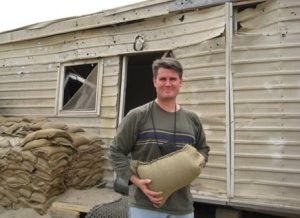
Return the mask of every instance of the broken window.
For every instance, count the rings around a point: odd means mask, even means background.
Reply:
[[[98,69],[98,62],[87,63],[74,65],[67,65],[63,66],[62,71],[63,69],[62,75],[63,81],[61,85],[61,91],[62,91],[60,99],[61,100],[60,109],[62,111],[79,111],[96,112],[97,94]]]

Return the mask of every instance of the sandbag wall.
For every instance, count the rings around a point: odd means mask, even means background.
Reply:
[[[35,209],[41,214],[45,213],[47,209],[56,197],[64,192],[71,187],[79,189],[83,189],[95,185],[101,181],[103,177],[103,159],[102,140],[97,136],[88,133],[79,128],[69,127],[64,124],[53,123],[49,122],[45,119],[11,118],[5,118],[0,116],[0,205],[9,208],[30,207]]]
[[[98,182],[102,180],[104,171],[103,167],[104,157],[104,152],[102,148],[103,144],[101,138],[95,135],[90,134],[83,132],[78,132],[74,133],[69,133],[73,141],[73,145],[76,152],[75,156],[71,162],[71,166],[66,175],[66,183],[68,187],[73,187],[78,189],[82,189],[93,186]]]

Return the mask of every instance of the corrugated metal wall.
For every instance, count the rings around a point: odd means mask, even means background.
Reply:
[[[235,143],[235,196],[243,198],[254,198],[258,201],[263,200],[284,202],[290,200],[300,205],[300,130],[299,126],[300,120],[300,70],[300,56],[295,51],[300,49],[300,37],[277,36],[243,37],[235,39],[233,55],[234,95]],[[290,42],[293,46],[289,47]]]
[[[241,35],[235,35],[233,40],[232,64],[234,103],[234,120],[235,125],[234,134],[235,138],[234,143],[235,150],[234,157],[234,189],[235,197],[232,201],[241,202],[247,202],[253,204],[270,205],[292,209],[300,207],[300,83],[300,6],[300,1],[270,1],[260,5],[250,13],[244,10],[241,15],[252,14],[257,16],[242,16],[249,19],[239,19],[243,27]]]
[[[227,90],[226,78],[226,46],[225,37],[219,35],[224,33],[225,21],[225,6],[221,6],[157,17],[129,24],[74,32],[39,39],[0,45],[0,114],[10,116],[38,115],[48,117],[53,120],[81,126],[89,131],[100,133],[107,146],[114,135],[118,117],[119,90],[121,71],[120,55],[135,53],[133,46],[134,39],[137,34],[142,34],[145,40],[144,51],[152,51],[173,50],[175,55],[184,65],[184,83],[177,101],[183,106],[196,112],[203,122],[208,142],[211,147],[210,159],[203,173],[193,182],[193,194],[200,199],[218,199],[226,202],[282,206],[292,209],[300,205],[299,198],[300,140],[299,136],[300,102],[300,56],[299,1],[291,0],[276,0],[261,4],[255,9],[248,9],[237,14],[239,23],[242,27],[232,40],[232,90]],[[100,115],[55,115],[59,68],[61,63],[77,60],[94,59],[101,59],[102,80]],[[226,123],[230,114],[226,114],[226,95],[229,91],[233,91],[233,112],[234,130],[230,134],[235,137],[231,145],[228,141]],[[107,180],[112,182],[112,170],[107,159]],[[228,180],[230,174],[227,167],[234,167],[234,180]],[[227,193],[229,185],[233,185],[232,193]],[[228,158],[231,154],[233,159],[228,166]],[[227,153],[229,145],[233,154]],[[233,194],[233,198],[229,199],[227,194]]]
[[[46,116],[52,120],[82,127],[91,132],[99,133],[104,140],[107,147],[114,135],[117,123],[120,79],[121,74],[120,55],[135,53],[133,43],[137,34],[143,35],[145,40],[144,51],[164,51],[201,42],[223,33],[225,26],[225,14],[224,5],[207,9],[180,13],[173,13],[169,15],[157,17],[124,25],[106,27],[57,35],[48,37],[0,45],[0,77],[0,114],[8,116],[23,116],[27,115]],[[57,89],[59,81],[60,63],[82,60],[93,60],[93,58],[100,59],[102,76],[102,90],[98,90],[101,94],[100,115],[94,114],[56,114]],[[108,160],[107,169],[107,180],[112,181],[112,172]],[[146,8],[136,9],[136,14],[139,15],[139,10],[144,11]],[[153,10],[151,5],[148,10]],[[28,37],[28,34],[23,37]]]
[[[294,29],[297,23],[299,27],[300,2],[278,0],[259,4],[256,9],[248,9],[237,14],[239,23],[242,28],[235,33],[232,40],[231,66],[233,101],[233,115],[226,114],[226,74],[226,67],[225,60],[226,50],[225,39],[222,37],[210,40],[193,46],[189,46],[175,50],[175,55],[183,64],[185,69],[184,82],[179,100],[182,105],[198,113],[203,123],[211,150],[209,162],[200,177],[193,182],[193,193],[196,198],[209,200],[222,199],[230,204],[234,203],[279,208],[284,208],[292,213],[293,209],[299,213],[300,197],[300,124],[300,61],[300,28]],[[233,116],[234,129],[230,134],[234,139],[231,145],[226,140],[226,116]],[[226,164],[226,146],[230,146],[231,153],[231,166]],[[231,167],[233,171],[233,180],[226,180],[231,176],[226,167]],[[226,185],[232,185],[233,189],[231,194],[227,192]]]
[[[209,196],[221,198],[226,198],[226,188],[227,184],[226,167],[227,169],[226,160],[226,123],[225,94],[226,90],[225,77],[225,40],[223,36],[219,38],[213,39],[197,45],[190,46],[175,50],[174,54],[183,65],[184,71],[184,79],[183,86],[178,97],[178,102],[184,107],[197,113],[203,123],[208,143],[211,148],[211,150],[208,164],[198,179],[193,182],[193,193],[199,198],[205,198]]]

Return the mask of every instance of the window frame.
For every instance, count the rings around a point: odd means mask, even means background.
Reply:
[[[79,115],[89,115],[96,116],[100,115],[101,90],[102,90],[101,86],[102,86],[103,64],[103,59],[87,59],[89,60],[69,61],[71,62],[60,63],[58,75],[57,91],[56,102],[55,114],[59,116],[60,115],[72,115],[70,116]],[[97,63],[97,78],[96,91],[95,108],[92,112],[92,110],[84,110],[80,111],[76,110],[63,110],[63,101],[64,91],[65,71],[66,67],[67,67],[78,65],[91,64],[93,63]]]

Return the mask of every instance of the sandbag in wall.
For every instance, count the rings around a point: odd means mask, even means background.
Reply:
[[[76,152],[75,158],[72,160],[70,169],[67,174],[67,178],[66,180],[67,186],[79,189],[87,188],[95,185],[103,179],[103,170],[104,160],[103,142],[99,136],[80,132],[78,133],[72,133],[70,134],[73,140],[73,144],[75,148]]]
[[[41,214],[44,214],[55,198],[71,187],[79,189],[87,188],[100,183],[103,177],[103,169],[102,164],[103,158],[102,141],[99,136],[90,134],[84,131],[79,127],[69,127],[65,124],[49,122],[45,119],[5,118],[0,116],[0,205],[8,208],[31,207]]]

